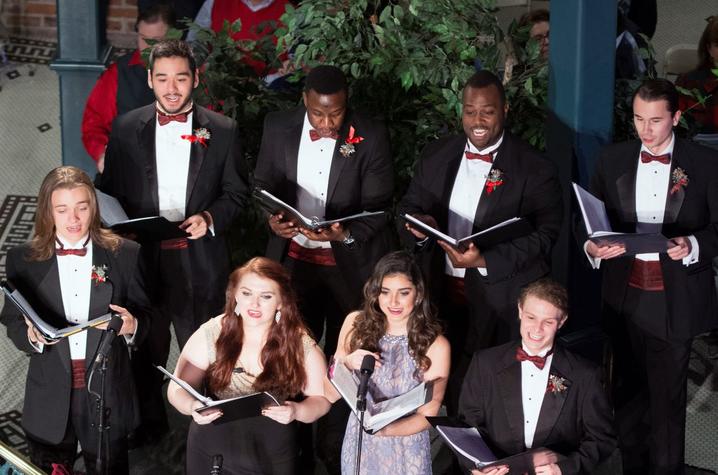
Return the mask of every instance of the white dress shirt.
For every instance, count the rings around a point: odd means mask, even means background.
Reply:
[[[524,435],[526,448],[532,448],[533,443],[538,420],[542,404],[547,390],[548,382],[553,356],[553,354],[547,357],[543,369],[538,369],[534,363],[530,361],[523,361],[520,363],[521,367],[521,387],[522,403],[524,419]],[[523,343],[522,348],[531,356],[544,356],[549,352],[550,348],[544,350],[537,355],[532,354]]]
[[[172,222],[185,221],[185,213],[191,142],[180,137],[184,135],[192,135],[192,113],[188,113],[187,122],[172,121],[162,127],[156,122],[155,142],[159,207],[159,214]]]
[[[321,220],[325,219],[325,210],[327,197],[329,176],[332,161],[337,140],[329,138],[320,138],[313,142],[308,132],[313,129],[305,113],[304,121],[297,158],[297,209],[305,216],[309,218],[315,217]],[[298,244],[306,248],[331,248],[331,242],[313,241],[300,233],[292,239]]]
[[[92,273],[93,251],[91,241],[86,245],[87,253],[83,256],[70,255],[66,256],[56,256],[57,261],[62,301],[66,320],[73,324],[83,323],[88,321],[91,287],[93,283],[91,277]],[[87,332],[83,331],[67,337],[70,349],[70,357],[74,360],[85,360]],[[57,238],[65,249],[81,249],[88,236],[83,237],[78,243],[71,245],[58,235]]]
[[[487,178],[493,164],[477,159],[471,160],[467,159],[464,152],[453,186],[449,204],[448,227],[448,234],[456,238],[462,238],[473,234],[474,220]],[[503,140],[503,134],[496,143],[479,151],[468,139],[466,145],[465,152],[479,153],[484,155],[492,153],[495,161],[497,156],[497,151]],[[445,273],[451,276],[463,278],[465,274],[465,268],[454,268],[447,255],[445,261]],[[487,275],[486,268],[478,268],[482,275]]]
[[[671,163],[665,164],[655,160],[647,163],[641,162],[640,153],[637,159],[636,187],[635,202],[637,223],[662,224],[664,216],[667,196],[666,194],[673,185],[671,181]],[[699,254],[699,246],[696,238],[692,235],[687,237],[691,244],[691,253],[682,259],[682,263],[687,266],[697,262]],[[653,154],[643,143],[640,151],[650,153],[654,155],[673,154],[675,136],[673,136],[669,144],[659,154]],[[635,258],[645,261],[659,261],[659,253],[635,254]],[[600,260],[588,256],[593,268],[599,268]]]

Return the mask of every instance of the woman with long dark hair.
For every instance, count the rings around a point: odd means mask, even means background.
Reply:
[[[334,364],[343,364],[350,370],[359,371],[364,355],[372,355],[376,360],[374,372],[370,380],[367,400],[377,402],[403,394],[424,381],[434,381],[433,399],[418,409],[416,413],[393,422],[374,434],[363,436],[361,474],[431,474],[431,459],[427,417],[437,415],[444,395],[450,364],[450,349],[448,341],[443,337],[429,302],[421,272],[410,254],[401,251],[386,255],[376,264],[373,274],[364,286],[364,303],[362,309],[347,316],[341,330]],[[351,415],[346,429],[342,451],[342,473],[354,474],[357,426],[358,420]],[[336,391],[327,389],[327,393],[338,399]]]
[[[208,473],[212,465],[212,456],[223,455],[223,471],[225,475],[251,473],[291,474],[295,472],[297,446],[294,421],[310,423],[326,413],[330,407],[323,395],[323,378],[327,368],[323,355],[307,332],[300,317],[288,274],[280,264],[262,257],[252,259],[230,275],[224,312],[201,326],[191,337],[182,351],[174,373],[200,391],[204,386],[212,397],[224,399],[265,391],[284,401],[282,405],[263,409],[262,415],[216,425],[208,424],[222,417],[222,411],[214,409],[200,415],[195,410],[203,405],[175,383],[169,383],[168,400],[180,412],[193,417],[187,444],[187,474]],[[303,394],[301,403],[294,399]]]

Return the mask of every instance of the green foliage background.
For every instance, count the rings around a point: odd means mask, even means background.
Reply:
[[[298,83],[307,70],[321,62],[341,67],[350,80],[350,106],[386,122],[390,134],[397,178],[396,199],[400,198],[408,185],[414,165],[424,145],[441,136],[460,131],[461,97],[462,85],[475,70],[475,60],[485,69],[495,72],[500,69],[501,45],[506,36],[497,23],[495,0],[313,0],[295,8],[289,5],[275,36],[256,41],[234,41],[230,35],[242,27],[238,21],[217,32],[191,25],[197,35],[196,52],[205,59],[196,101],[236,119],[242,132],[244,150],[253,170],[260,143],[264,116],[269,111],[291,108],[302,100],[299,88],[281,92],[269,89],[254,71],[242,61],[247,54],[266,63],[265,73],[280,67],[277,57],[290,52],[290,62],[295,69],[288,81]],[[539,45],[513,23],[508,34],[525,47],[515,50],[522,65],[506,86],[511,108],[509,124],[513,131],[540,149],[544,148],[545,107],[548,85],[548,65],[539,59]],[[254,255],[262,253],[266,235],[265,225],[258,208],[248,207],[231,235],[234,262],[239,263]]]

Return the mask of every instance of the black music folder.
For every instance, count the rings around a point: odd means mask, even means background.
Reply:
[[[571,183],[581,211],[582,219],[589,240],[600,246],[618,245],[623,244],[626,249],[626,256],[645,253],[664,253],[675,244],[663,235],[659,233],[623,233],[613,232],[607,215],[604,202],[596,197],[576,183]]]
[[[295,208],[261,188],[255,188],[253,195],[258,201],[264,210],[271,214],[276,214],[282,211],[285,215],[285,221],[288,218],[296,220],[299,226],[309,229],[315,232],[328,227],[335,223],[342,223],[362,218],[381,215],[385,211],[363,212],[340,218],[327,220],[314,217],[309,218],[305,216]]]
[[[488,248],[509,240],[526,235],[532,232],[533,228],[529,222],[523,218],[515,217],[502,222],[465,237],[457,238],[448,235],[432,227],[409,214],[406,213],[399,215],[413,227],[438,240],[442,241],[463,252],[468,248],[469,243],[473,242],[478,249]]]
[[[68,321],[68,327],[58,328],[43,320],[27,301],[21,293],[8,281],[3,281],[0,285],[8,300],[25,316],[46,340],[57,340],[83,331],[88,328],[97,326],[110,321],[113,315],[112,311],[101,316],[80,324],[70,325]]]
[[[142,218],[129,219],[126,213],[117,199],[99,190],[96,190],[97,199],[102,223],[114,231],[123,234],[135,234],[140,241],[159,241],[189,236],[184,230],[179,228],[180,222],[172,222],[161,216],[141,217]]]
[[[277,406],[281,405],[281,401],[268,392],[258,392],[238,397],[220,400],[214,400],[199,393],[189,384],[185,381],[176,377],[160,365],[155,367],[185,390],[193,397],[203,403],[204,407],[197,408],[195,412],[202,413],[211,409],[216,408],[221,410],[223,414],[220,418],[213,421],[212,424],[218,425],[235,420],[252,417],[260,416],[263,408],[270,406]]]

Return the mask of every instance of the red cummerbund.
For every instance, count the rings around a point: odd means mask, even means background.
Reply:
[[[72,389],[81,389],[85,388],[85,378],[86,368],[84,359],[71,359],[72,373]]]
[[[188,242],[187,238],[180,237],[182,238],[168,239],[170,240],[164,240],[160,242],[160,248],[163,250],[179,250],[188,248]]]
[[[464,278],[445,275],[445,286],[446,296],[452,304],[462,306],[467,304],[465,289],[465,283]]]
[[[318,265],[327,266],[335,266],[336,262],[334,258],[332,248],[306,248],[298,244],[292,240],[289,245],[288,256],[296,260]]]
[[[645,261],[638,259],[634,259],[633,262],[629,282],[629,286],[647,291],[664,291],[664,284],[660,261]]]

